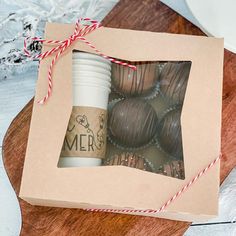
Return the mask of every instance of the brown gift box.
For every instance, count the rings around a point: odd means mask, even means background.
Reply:
[[[105,54],[111,57],[131,61],[191,61],[192,65],[181,116],[183,146],[185,170],[185,179],[182,180],[123,166],[109,166],[70,168],[58,168],[57,166],[65,134],[72,108],[72,86],[71,82],[72,54],[73,49],[94,53],[87,45],[82,42],[78,41],[63,54],[57,62],[54,68],[53,75],[54,86],[52,95],[46,105],[38,105],[37,101],[43,97],[47,90],[47,75],[49,65],[53,57],[49,57],[40,62],[39,74],[24,167],[20,192],[20,197],[33,205],[79,208],[118,209],[158,209],[187,183],[220,154],[221,108],[222,84],[223,52],[223,40],[198,36],[177,35],[171,34],[108,28],[102,27],[87,35],[85,38]],[[219,173],[219,161],[213,167],[192,186],[160,213],[132,213],[137,214],[187,221],[204,220],[217,215],[218,207]],[[75,25],[47,23],[46,28],[45,38],[63,40],[73,33]],[[44,45],[43,50],[48,50],[52,47]]]

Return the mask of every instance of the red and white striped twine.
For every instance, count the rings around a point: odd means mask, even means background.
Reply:
[[[68,38],[62,41],[58,40],[47,40],[36,37],[32,38],[27,37],[24,41],[24,51],[25,55],[33,59],[37,59],[41,60],[57,52],[57,53],[51,62],[48,71],[48,90],[46,96],[41,100],[37,102],[40,104],[44,104],[52,94],[53,83],[52,82],[52,76],[53,68],[56,62],[60,56],[66,49],[70,47],[72,43],[78,40],[80,40],[87,44],[90,47],[97,53],[101,56],[108,60],[109,60],[114,63],[124,66],[126,66],[134,70],[136,70],[136,66],[115,59],[108,56],[104,54],[100,51],[88,41],[83,37],[86,36],[86,35],[100,27],[101,27],[101,25],[98,21],[94,20],[91,20],[90,18],[80,18],[76,23],[74,33]],[[27,46],[30,40],[36,41],[48,44],[59,44],[59,45],[41,54],[35,56],[31,56],[31,53],[28,51]],[[81,29],[81,25],[83,22],[87,22],[91,23],[88,25],[84,25]]]
[[[84,209],[84,210],[96,212],[104,212],[123,213],[149,213],[156,214],[161,212],[173,202],[181,195],[191,186],[203,175],[206,173],[220,160],[221,156],[221,155],[214,160],[207,166],[202,170],[193,178],[185,185],[174,195],[167,201],[158,209],[146,209],[142,210],[136,209],[93,209],[95,208],[88,209]]]
[[[53,67],[60,56],[67,48],[71,46],[71,44],[77,40],[81,40],[85,43],[101,56],[114,63],[124,66],[126,66],[132,69],[136,70],[136,66],[128,64],[128,63],[117,60],[108,56],[104,54],[100,51],[88,41],[84,37],[84,36],[98,28],[102,26],[98,21],[92,20],[89,18],[80,18],[76,23],[74,32],[69,38],[62,41],[58,40],[47,40],[35,37],[33,38],[29,38],[29,37],[24,40],[24,53],[29,57],[33,59],[37,59],[41,60],[57,52],[57,53],[51,62],[49,67],[48,74],[48,90],[46,96],[41,100],[37,102],[40,104],[44,104],[52,94],[52,90],[53,86],[52,81],[52,77]],[[214,160],[206,167],[201,171],[185,185],[173,196],[167,201],[158,209],[148,209],[144,210],[134,209],[85,209],[86,210],[96,212],[106,212],[129,213],[158,213],[162,211],[173,202],[203,175],[209,170],[220,160],[220,156]],[[34,41],[36,41],[48,44],[59,44],[59,45],[45,52],[38,55],[32,57],[30,53],[27,49],[27,44],[30,39]],[[80,24],[85,21],[90,22],[90,25],[86,25],[81,28]]]

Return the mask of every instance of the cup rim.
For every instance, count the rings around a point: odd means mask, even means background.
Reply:
[[[111,80],[111,74],[107,73],[98,72],[94,72],[78,71],[74,71],[73,69],[72,74],[72,75],[77,76],[84,76],[97,77],[95,76],[107,78],[109,80]]]
[[[106,62],[110,64],[111,62],[107,59],[106,59],[103,57],[97,54],[85,52],[73,52],[72,55],[73,60],[75,58],[82,59],[80,58],[84,59],[88,58],[91,59],[95,59]]]
[[[109,83],[111,86],[111,81],[109,80],[98,79],[95,81],[91,79],[76,79],[78,80],[73,80],[73,83],[76,83],[80,81],[87,81],[92,82],[90,81],[95,82],[97,81],[99,83],[100,82]]]
[[[101,68],[106,70],[111,71],[111,67],[109,65],[105,65],[100,63],[88,63],[84,64],[79,62],[77,63],[73,63],[72,66],[74,68],[88,66],[92,66],[96,68]]]
[[[111,75],[108,73],[102,73],[97,71],[95,72],[88,71],[90,72],[86,71],[81,70],[83,71],[78,71],[72,70],[72,74],[75,75],[90,76],[92,76],[97,77],[95,76],[102,77],[107,77],[105,78],[109,77],[109,79],[111,79]]]
[[[77,69],[78,67],[80,68],[86,66],[93,66],[91,67],[96,68],[103,69],[110,72],[111,71],[111,67],[106,65],[104,65],[100,63],[93,63],[87,64],[79,63],[75,64],[77,63],[73,63],[72,66],[73,69]]]
[[[72,70],[72,74],[74,75],[91,76],[97,76],[95,75],[99,76],[99,75],[103,77],[108,77],[110,78],[111,76],[112,75],[106,72],[102,73],[104,72],[98,71],[92,71],[88,72],[83,70]]]
[[[89,84],[85,83],[78,83],[80,84],[76,84],[79,85],[81,88],[81,86],[84,87],[94,87],[98,89],[106,90],[110,92],[111,92],[111,89],[108,87],[106,87],[102,85]]]
[[[105,66],[111,67],[111,64],[110,63],[106,63],[102,61],[98,60],[91,60],[84,58],[73,58],[73,62],[76,62],[76,64],[79,60],[79,62],[92,63],[101,64]]]
[[[83,79],[81,80],[73,81],[73,84],[77,84],[81,82],[84,83],[84,82],[87,83],[92,83],[97,84],[108,85],[110,87],[111,86],[111,82],[104,80],[100,79],[96,80],[91,80]]]
[[[103,69],[104,68],[98,68],[94,69],[94,67],[81,67],[77,68],[72,68],[73,71],[78,72],[82,71],[87,72],[85,71],[92,72],[98,72],[108,74],[110,75],[111,73],[111,71]]]
[[[107,82],[111,83],[111,80],[105,79],[107,78],[95,77],[96,76],[92,77],[89,76],[85,77],[79,77],[73,80],[77,81],[81,81],[79,80],[84,81],[84,80],[87,81],[85,80],[92,81],[103,81],[109,83]]]
[[[111,71],[111,70],[110,66],[109,68],[104,66],[105,67],[95,66],[92,64],[85,64],[77,63],[79,64],[74,64],[72,65],[74,69],[75,68],[80,68],[84,67],[82,68],[91,67],[95,69],[98,68],[98,69],[102,69],[106,71]]]
[[[109,86],[102,85],[96,84],[92,84],[83,82],[83,83],[72,84],[80,87],[82,86],[91,87],[92,86],[93,87],[100,88],[104,90],[105,89],[110,91],[111,90]]]

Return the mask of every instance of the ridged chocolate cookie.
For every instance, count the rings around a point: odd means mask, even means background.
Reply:
[[[183,179],[185,178],[184,169],[184,164],[182,160],[177,161],[173,160],[175,161],[168,162],[161,166],[160,167],[157,172],[158,173],[168,176],[176,178]]]
[[[153,172],[153,169],[150,163],[143,157],[139,155],[132,153],[128,153],[128,152],[126,153],[116,154],[106,160],[105,161],[104,165],[119,165],[126,166],[139,169],[141,170]]]

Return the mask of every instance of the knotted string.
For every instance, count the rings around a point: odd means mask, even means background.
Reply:
[[[36,37],[31,38],[27,37],[24,41],[24,51],[25,55],[33,59],[37,59],[42,60],[47,57],[56,53],[55,57],[52,60],[49,67],[48,72],[48,89],[47,93],[44,97],[44,98],[37,102],[40,104],[44,104],[52,94],[52,90],[53,86],[52,79],[53,68],[60,55],[75,42],[78,40],[80,40],[85,43],[91,48],[98,54],[104,58],[114,63],[124,66],[126,66],[134,70],[136,70],[136,66],[115,59],[108,56],[104,54],[88,41],[86,40],[85,36],[91,32],[101,27],[101,25],[98,21],[94,20],[92,20],[89,18],[80,18],[76,23],[74,32],[71,36],[64,40],[47,40]],[[29,40],[36,41],[43,43],[50,44],[59,44],[59,45],[43,53],[41,53],[33,57],[29,51],[28,52],[27,45],[29,41]],[[91,23],[88,25],[83,25],[84,21],[85,22]]]

